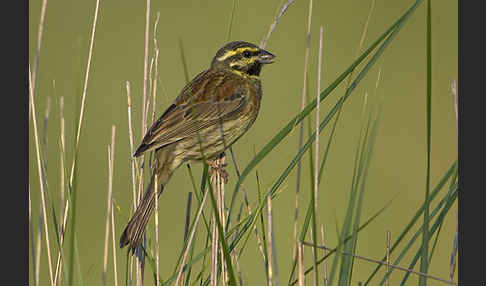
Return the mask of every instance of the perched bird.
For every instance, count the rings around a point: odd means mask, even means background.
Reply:
[[[183,89],[175,100],[151,127],[144,137],[141,144],[132,156],[137,157],[148,151],[155,150],[155,158],[151,180],[138,206],[120,238],[120,248],[128,245],[133,252],[140,243],[149,219],[153,212],[155,204],[154,183],[155,174],[159,183],[158,192],[159,196],[175,170],[183,163],[204,160],[210,162],[216,158],[235,142],[252,126],[259,112],[262,95],[262,88],[259,76],[263,65],[273,63],[275,55],[251,43],[240,41],[235,41],[227,44],[218,50],[211,63],[210,68],[200,73],[190,82]]]

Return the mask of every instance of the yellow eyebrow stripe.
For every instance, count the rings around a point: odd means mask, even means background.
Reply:
[[[244,48],[239,48],[235,50],[232,50],[228,51],[223,55],[217,58],[218,61],[223,61],[229,57],[230,57],[236,54],[241,53],[244,51],[246,51],[255,52],[259,50],[258,48],[246,47],[242,47]]]

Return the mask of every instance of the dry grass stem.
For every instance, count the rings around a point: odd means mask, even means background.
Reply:
[[[132,120],[131,114],[132,114],[131,110],[132,104],[131,106],[130,86],[130,82],[126,80],[127,99],[128,113],[129,139],[130,149],[131,167],[132,179],[133,201],[133,210],[134,212],[138,203],[137,196],[136,180],[135,167],[135,158],[132,157],[132,154],[134,154],[134,150]]]
[[[281,7],[280,11],[275,18],[274,21],[271,26],[270,26],[266,36],[264,38],[260,44],[260,48],[265,48],[266,42],[276,27],[280,18],[285,12],[288,8],[295,0],[289,0]]]
[[[324,286],[326,286],[328,285],[327,274],[327,260],[324,260],[323,263],[323,272]],[[321,235],[322,245],[325,245],[324,226],[325,225],[321,225]],[[326,257],[326,249],[323,249],[323,257]]]
[[[91,33],[90,43],[86,71],[83,89],[81,105],[80,115],[76,138],[76,145],[80,144],[79,143],[80,136],[83,119],[84,114],[87,89],[90,71],[92,56],[93,52],[94,40],[99,9],[100,0],[97,0],[96,3],[94,18]],[[72,183],[73,172],[71,176],[70,182]],[[74,161],[73,164],[74,165]]]
[[[451,85],[451,91],[453,99],[455,115],[456,117],[456,134],[458,138],[458,101],[457,92],[456,81],[455,79]]]
[[[224,255],[223,250],[219,251],[219,235],[224,235],[224,233],[220,234],[217,227],[216,215],[214,212],[212,218],[211,259],[211,269],[210,280],[211,286],[215,286],[218,285],[218,266],[220,264],[222,281],[223,285],[226,285],[228,280],[226,266],[224,262]],[[226,172],[223,169],[226,164],[226,157],[223,156],[213,161],[210,167],[210,173],[211,175],[210,179],[216,202],[217,211],[223,225],[224,227],[226,221],[224,207],[224,199],[225,179],[223,176],[222,172]],[[219,255],[221,259],[217,259]]]
[[[106,285],[106,274],[107,270],[108,252],[108,243],[110,224],[111,200],[110,202],[111,194],[110,192],[111,188],[111,184],[110,180],[109,180],[107,204],[107,210],[105,224],[105,239],[103,261],[103,262],[102,285]],[[110,146],[108,146],[108,159],[109,171],[109,175],[111,175],[110,152]]]
[[[298,245],[298,285],[300,286],[304,286],[305,284],[304,265],[304,255],[302,242],[299,242]]]
[[[224,156],[215,161],[215,164],[217,167],[215,171],[212,175],[212,179],[213,189],[216,193],[214,194],[217,199],[217,204],[219,216],[221,219],[221,223],[223,226],[226,225],[225,206],[224,200],[225,196],[225,182],[222,174],[220,171],[226,164],[226,157]],[[223,250],[218,247],[219,251],[220,257],[219,261],[221,265],[221,274],[223,286],[228,284],[228,278],[227,267],[225,262]],[[218,234],[224,238],[225,228],[223,228],[223,234]]]
[[[156,267],[156,285],[160,285],[159,270],[159,227],[158,206],[158,178],[157,174],[155,174],[154,181],[154,189],[155,197],[154,195],[155,201],[155,247]]]
[[[47,220],[47,215],[45,201],[45,194],[44,185],[42,171],[42,166],[40,154],[40,147],[38,133],[37,122],[35,114],[36,114],[34,99],[34,95],[32,85],[32,76],[31,69],[29,63],[29,85],[30,103],[32,115],[32,119],[34,128],[34,134],[36,150],[37,163],[41,196],[42,214],[44,218],[44,229],[46,241],[46,245],[47,251],[49,272],[51,285],[54,285],[51,256],[50,251],[50,244]]]
[[[142,114],[142,120],[141,137],[143,138],[146,132],[147,128],[147,114],[148,110],[147,105],[147,92],[148,70],[149,44],[149,31],[150,17],[151,1],[147,0],[146,3],[145,26],[144,49],[144,59],[143,82],[143,91]],[[143,285],[144,256],[143,252],[140,246],[136,249],[137,255],[137,285]],[[139,195],[138,200],[140,200],[144,187],[143,181],[144,175],[144,168],[143,168],[145,156],[141,156],[141,161],[140,168],[141,166],[139,181],[139,189],[138,193]]]
[[[32,88],[34,93],[35,93],[35,89],[37,76],[38,66],[42,41],[43,32],[44,28],[46,11],[47,5],[47,0],[43,0],[42,2],[39,26],[37,37],[37,44],[34,59],[34,64],[32,74]],[[30,118],[30,113],[29,116]]]
[[[65,97],[61,96],[60,101],[60,131],[61,129],[60,138],[60,154],[61,152],[60,161],[61,174],[60,177],[60,187],[61,199],[60,201],[61,205],[60,210],[64,209],[65,195],[65,130],[64,107],[64,98]],[[60,229],[61,234],[63,232],[62,225],[60,225],[61,231]],[[61,215],[60,220],[62,221],[63,219],[62,212]]]
[[[425,273],[417,271],[396,265],[392,264],[389,264],[385,261],[378,260],[371,258],[366,257],[343,251],[340,252],[344,255],[349,255],[361,260],[376,263],[383,265],[389,265],[389,267],[407,272],[411,273],[431,279],[442,282],[447,283],[451,285],[457,285],[457,283],[435,276]],[[308,246],[315,247],[328,250],[329,251],[331,251],[336,250],[326,246],[316,245],[313,244],[308,242],[302,241],[303,244]]]
[[[309,0],[308,21],[307,29],[306,46],[304,62],[304,76],[302,93],[301,106],[301,113],[306,104],[306,100],[308,71],[308,66],[310,49],[311,29],[312,12],[313,6],[313,1]],[[299,208],[299,200],[301,173],[301,160],[299,160],[297,164],[296,193],[295,203],[294,224],[293,234],[294,236],[294,244],[293,246],[292,257],[294,261],[296,258],[297,246],[298,242],[297,237],[297,231]],[[299,140],[298,151],[302,148],[303,141],[304,121],[303,119],[300,123]]]
[[[130,264],[129,267],[129,276],[128,274],[129,278],[128,285],[131,286],[133,285],[133,267],[134,257],[132,254],[129,259]]]
[[[116,253],[116,249],[115,230],[114,211],[112,206],[111,213],[111,219],[112,237],[112,244],[113,258],[114,276],[114,286],[118,286],[117,277],[118,277],[117,270],[117,265],[116,260],[117,262]]]
[[[150,66],[148,76],[148,85],[149,83],[148,92],[148,96],[149,98],[152,94],[153,90],[153,83],[152,79],[155,56],[152,56],[150,60]],[[147,117],[149,113],[149,109],[151,102],[151,100],[147,100],[146,104],[144,107],[143,113],[146,114]],[[148,119],[146,120],[148,121]],[[146,123],[148,124],[148,122]]]
[[[107,198],[107,208],[105,228],[105,241],[103,266],[102,283],[104,285],[106,285],[106,279],[108,256],[108,245],[110,226],[110,220],[112,207],[113,203],[112,201],[113,197],[112,193],[113,187],[112,189],[113,181],[113,171],[114,141],[116,129],[114,125],[112,126],[111,141],[111,145],[108,146],[108,168],[109,174]]]
[[[36,246],[35,265],[35,276],[34,274],[36,286],[40,285],[39,284],[40,270],[40,261],[42,246],[42,227],[43,221],[42,210],[39,216],[39,228],[37,233]]]
[[[78,126],[76,137],[76,143],[74,147],[76,151],[77,147],[78,148],[80,136],[84,113],[87,90],[87,87],[89,76],[92,56],[93,52],[94,38],[96,27],[99,9],[99,4],[100,0],[96,1],[95,13],[92,27],[88,57],[87,65],[83,89],[79,121]],[[60,238],[60,247],[64,246],[63,245],[64,239],[64,232],[67,222],[67,216],[69,209],[69,200],[67,200],[64,208],[64,212],[62,215],[63,221],[61,229]],[[76,159],[73,159],[70,176],[69,185],[71,186],[73,181],[74,175],[74,168],[76,163]],[[61,253],[59,252],[56,269],[56,273],[59,273],[60,271],[60,257]],[[58,275],[56,274],[56,280],[57,280]]]
[[[273,235],[272,228],[273,228],[272,221],[272,201],[271,196],[267,196],[267,230],[268,234],[267,239],[267,251],[268,255],[267,259],[268,281],[268,286],[272,286],[273,284],[273,270],[272,263],[273,259],[272,246],[272,239]]]
[[[261,238],[258,232],[258,230],[256,225],[255,223],[253,227],[257,241],[257,244],[263,259],[264,264],[265,263],[266,257],[263,247],[263,243]],[[251,215],[251,209],[249,205],[247,205],[248,215]]]
[[[155,72],[152,86],[153,86],[152,110],[152,112],[151,124],[153,124],[155,118],[156,110],[155,112],[156,102],[157,83],[158,79],[158,61],[159,51],[158,42],[156,38],[157,29],[160,17],[160,13],[158,11],[157,14],[156,20],[154,26],[154,33],[153,37],[155,53]]]
[[[371,18],[373,10],[374,10],[375,0],[372,0],[371,6],[361,35],[359,46],[355,53],[354,60],[356,60],[362,50],[363,45],[368,31],[369,22]],[[347,77],[346,90],[348,89],[351,83],[352,76],[354,72],[354,70],[352,70]],[[338,116],[341,113],[339,112]]]
[[[150,11],[151,1],[147,0],[146,3],[145,33],[144,44],[144,63],[143,86],[143,100],[142,125],[141,136],[143,137],[145,135],[147,126],[146,122],[147,116],[145,108],[147,101],[147,90],[148,70],[148,66],[149,44],[149,31],[150,15]]]
[[[109,167],[110,171],[109,178],[109,191],[111,194],[110,198],[111,210],[111,219],[112,241],[113,260],[114,274],[114,285],[116,286],[118,285],[117,280],[118,275],[117,274],[116,252],[115,233],[114,210],[113,193],[112,188],[113,190],[114,165],[115,140],[115,132],[116,130],[114,125],[112,126],[111,149],[109,159]]]
[[[314,162],[314,188],[313,192],[314,200],[314,220],[315,224],[311,230],[316,232],[314,235],[311,235],[312,238],[317,237],[317,231],[318,230],[314,228],[317,226],[318,212],[318,191],[319,183],[318,185],[319,169],[319,136],[320,114],[320,101],[319,99],[321,87],[322,59],[323,37],[323,28],[321,24],[320,28],[319,47],[318,61],[317,82],[317,92],[316,99],[317,103],[316,110],[316,121],[315,125],[316,129],[315,145]],[[317,258],[317,249],[314,249],[313,253],[314,257],[314,285],[318,284]]]
[[[183,268],[184,268],[191,245],[193,241],[194,236],[203,208],[205,204],[208,192],[207,189],[204,194],[203,198],[198,210],[195,221],[192,227],[188,242],[187,242],[186,246],[180,266],[176,281],[174,285],[179,285],[179,282],[181,278]]]
[[[386,234],[386,265],[387,265],[386,269],[387,273],[389,273],[390,267],[390,246],[391,236],[390,231],[387,231]],[[390,276],[389,274],[386,278],[385,283],[386,286],[389,286],[389,280]]]
[[[30,189],[30,185],[29,183],[28,192],[28,210],[29,222],[29,226],[30,238],[32,255],[33,261],[32,260],[33,266],[32,270],[33,269],[35,269],[35,257],[34,239],[33,235],[34,235],[32,220],[31,211],[31,202]],[[35,280],[34,283],[35,285]]]
[[[48,96],[47,99],[46,107],[43,120],[43,125],[44,127],[42,133],[42,143],[43,159],[44,157],[43,163],[44,167],[43,172],[43,177],[44,182],[47,182],[47,178],[48,154],[48,126],[51,107],[51,98],[52,97]]]
[[[216,286],[218,285],[217,280],[217,271],[218,267],[217,263],[218,257],[217,258],[218,250],[218,231],[217,231],[215,215],[213,214],[211,222],[212,222],[212,226],[211,251],[211,264],[210,285],[212,286]]]

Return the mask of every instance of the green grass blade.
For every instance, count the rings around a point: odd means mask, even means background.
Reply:
[[[179,45],[181,60],[183,67],[184,74],[186,82],[187,83],[189,83],[190,80],[189,75],[186,58],[185,55],[183,47],[183,42],[181,37],[179,37]]]
[[[353,238],[352,243],[350,249],[351,253],[355,253],[357,242],[358,237],[357,232],[359,226],[361,215],[361,210],[363,202],[366,180],[368,175],[369,167],[373,150],[374,145],[376,138],[376,134],[380,118],[381,110],[381,106],[380,106],[377,117],[375,119],[371,128],[371,133],[368,141],[365,141],[366,147],[364,158],[364,168],[362,177],[360,185],[359,195],[356,208],[353,230]],[[354,255],[350,261],[349,269],[345,269],[349,274],[349,278],[347,278],[347,285],[350,285],[351,281],[353,265],[354,265]]]
[[[394,37],[400,30],[418,6],[423,0],[417,0],[413,6],[409,8],[405,14],[392,26],[391,33],[384,36],[388,36],[378,50],[349,87],[344,95],[333,108],[323,122],[326,121],[335,114],[336,110],[340,108],[346,99],[365,75],[368,71],[374,64]],[[279,186],[283,181],[284,177],[286,177],[293,166],[289,166],[278,180],[276,184]],[[316,102],[315,100],[307,106],[304,110],[302,114],[310,107],[315,107]],[[296,264],[294,259],[294,261],[291,274],[290,279],[292,279]],[[321,101],[323,95],[328,89],[332,87],[332,83],[331,86],[322,93],[321,94]],[[251,161],[247,168],[251,168],[254,161]],[[271,142],[265,146],[259,154],[266,150],[265,149]],[[300,150],[310,148],[307,144]],[[300,151],[296,157],[302,156]],[[371,49],[370,47],[363,55]],[[360,57],[357,61],[358,61],[362,58]],[[281,132],[282,132],[286,129],[284,128]],[[267,155],[263,153],[262,155]],[[277,136],[281,134],[279,133]]]
[[[344,220],[339,237],[344,238],[350,236],[350,230],[354,211],[357,197],[357,193],[358,189],[357,187],[360,175],[360,172],[363,159],[364,152],[362,150],[364,146],[368,132],[368,128],[366,128],[364,138],[359,138],[356,153],[355,152],[354,167],[351,188],[349,196],[348,203]],[[339,275],[338,285],[347,285],[347,277],[349,277],[349,273],[351,261],[353,257],[349,256],[342,256],[342,257]],[[343,251],[350,252],[353,238],[348,244],[343,241],[339,241],[339,245],[343,245]],[[337,264],[337,260],[341,257],[341,251],[338,251],[339,255],[334,256],[333,266]],[[331,278],[335,277],[334,276],[334,271],[331,272]]]
[[[393,197],[393,199],[389,201],[386,205],[379,210],[366,221],[359,227],[358,232],[363,230],[366,227],[373,221],[389,207],[394,199]],[[318,265],[337,251],[337,249],[341,247],[341,244],[337,244],[339,245],[335,248],[331,250],[322,258],[318,260]],[[304,273],[306,275],[312,271],[314,266],[309,267]],[[289,286],[294,285],[297,283],[297,279],[293,281],[288,283]],[[343,240],[346,242],[353,237],[350,236]],[[332,281],[328,279],[329,285],[332,285]]]
[[[439,216],[430,230],[430,234],[433,235],[437,228],[442,224],[446,214],[447,214],[453,204],[457,198],[457,190],[453,195],[447,202]],[[411,269],[416,265],[418,259],[421,255],[423,252],[422,247],[420,248],[413,259],[408,268]],[[407,272],[404,276],[400,285],[404,285],[408,278],[411,272]],[[422,278],[423,277],[425,281],[425,277],[421,276],[421,280]]]
[[[423,224],[415,233],[409,241],[402,250],[398,256],[393,263],[394,265],[398,265],[405,256],[412,246],[415,241],[419,238],[423,231]],[[456,191],[454,189],[453,192],[449,194],[446,195],[432,211],[430,217],[430,219],[434,218],[436,215],[441,209],[449,200],[454,194],[452,193]],[[385,281],[391,273],[394,270],[392,269],[387,273],[385,274],[379,285],[383,285]]]
[[[244,180],[257,164],[281,142],[293,129],[296,125],[313,111],[317,103],[317,99],[313,99],[304,109],[303,111],[299,113],[270,140],[260,151],[244,169],[235,187],[235,190],[239,188]],[[423,0],[417,0],[414,5],[410,8],[387,30],[358,58],[337,78],[320,94],[319,100],[321,101],[325,99],[359,64],[363,62],[368,55],[384,40],[391,34],[396,31],[407,21],[409,17]],[[232,198],[229,210],[230,215],[234,201],[234,196]],[[355,88],[356,83],[350,86],[351,90]]]
[[[336,217],[335,220],[335,225],[336,233],[338,237],[338,246],[334,249],[337,253],[334,257],[333,263],[332,264],[331,271],[328,282],[331,286],[333,283],[338,264],[341,258],[343,257],[342,252],[342,247],[344,242],[342,241],[341,232],[339,231],[339,227],[338,222]],[[347,239],[346,242],[348,241]]]
[[[235,13],[237,6],[237,0],[233,0],[233,3],[231,12],[229,21],[227,34],[226,41],[229,42],[231,38],[232,27],[233,25]]]
[[[431,142],[431,98],[432,94],[431,69],[431,1],[427,0],[427,14],[426,18],[427,26],[426,44],[427,60],[427,82],[426,105],[426,126],[427,130],[426,132],[427,144],[426,167],[426,180],[425,201],[424,218],[423,222],[424,226],[422,244],[422,248],[420,270],[423,273],[427,273],[428,269],[428,258],[429,248],[428,243],[430,239],[429,234],[429,212],[430,174],[430,164]],[[419,286],[426,286],[426,277],[421,276],[419,280]]]
[[[425,204],[423,203],[412,218],[411,220],[398,237],[393,244],[390,249],[390,255],[401,242],[408,233],[412,227],[418,220],[422,214],[424,210]],[[436,186],[433,190],[430,195],[430,201],[432,201],[446,183],[456,171],[457,165],[457,161],[455,161],[444,175]],[[370,275],[366,281],[365,280],[364,286],[368,285],[373,278],[381,267],[383,265],[379,264]],[[386,255],[382,258],[383,262],[386,259]]]

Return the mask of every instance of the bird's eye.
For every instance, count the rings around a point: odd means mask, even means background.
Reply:
[[[245,51],[244,50],[243,55],[245,58],[250,58],[251,57],[251,53],[249,51]]]

